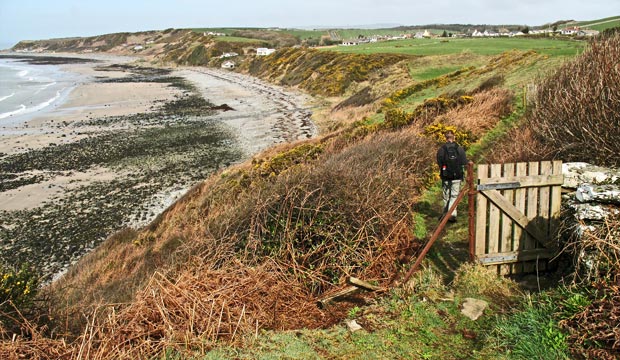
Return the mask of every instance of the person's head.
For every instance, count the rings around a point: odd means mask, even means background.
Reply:
[[[455,135],[453,131],[449,130],[447,130],[444,134],[445,137],[447,142],[451,142],[450,143],[455,141]]]

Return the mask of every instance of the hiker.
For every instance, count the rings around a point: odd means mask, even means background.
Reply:
[[[449,209],[454,203],[460,191],[461,182],[464,175],[464,166],[468,163],[464,149],[455,142],[455,135],[453,131],[449,130],[444,133],[447,142],[439,148],[437,152],[437,163],[439,166],[442,183],[443,201],[444,206],[440,220],[445,216]],[[457,211],[455,207],[449,219],[450,222],[456,222]]]

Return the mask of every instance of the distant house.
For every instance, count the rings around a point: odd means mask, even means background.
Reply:
[[[226,58],[238,56],[239,54],[235,52],[228,52],[223,54],[218,58]]]
[[[139,51],[144,49],[145,48],[141,45],[137,45],[133,47],[134,52],[135,51]]]
[[[563,29],[560,31],[562,35],[575,35],[580,31],[579,27],[571,27]]]
[[[224,33],[210,31],[208,32],[203,32],[203,36],[228,36]]]
[[[424,33],[422,32],[416,32],[414,36],[415,39],[420,39],[424,38]]]
[[[471,36],[474,37],[483,37],[484,35],[484,34],[476,29],[475,29]]]
[[[234,69],[235,67],[235,63],[231,61],[225,61],[221,66],[222,68],[229,69]]]
[[[271,54],[275,52],[275,49],[267,48],[257,48],[256,53],[259,56],[266,56]]]
[[[356,40],[351,39],[349,40],[343,40],[341,45],[346,46],[354,46],[359,44],[360,43]]]
[[[595,36],[599,35],[599,31],[595,30],[581,30],[577,32],[578,37],[579,36]]]

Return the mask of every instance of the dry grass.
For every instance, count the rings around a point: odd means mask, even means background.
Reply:
[[[561,326],[568,331],[571,342],[571,351],[580,358],[617,359],[620,353],[620,218],[616,217],[607,219],[601,226],[583,231],[580,236],[576,236],[566,246],[564,251],[573,256],[575,267],[575,281],[590,292],[592,298],[590,303],[578,312],[567,319],[561,321]]]
[[[568,331],[571,345],[571,351],[576,358],[595,359],[618,359],[620,355],[620,286],[602,281],[597,281],[591,285],[598,293],[597,298],[579,312],[569,318],[560,322],[561,326]]]
[[[612,282],[616,282],[620,281],[620,217],[606,219],[604,223],[599,226],[589,228],[582,224],[583,231],[579,231],[579,235],[573,234],[570,241],[565,246],[564,251],[573,255],[575,267],[575,272],[578,281],[589,284],[601,279],[606,279]],[[575,229],[568,229],[574,232]]]
[[[501,140],[494,144],[492,150],[484,154],[484,160],[489,163],[510,163],[549,160],[553,154],[551,147],[541,142],[532,129],[527,125],[512,128],[507,134],[503,136]]]
[[[264,328],[285,329],[304,327],[316,327],[315,321],[317,317],[329,318],[335,314],[323,313],[317,308],[313,297],[302,290],[296,292],[297,283],[273,262],[252,268],[237,262],[218,269],[208,266],[197,267],[172,276],[156,273],[145,288],[137,294],[136,299],[128,306],[112,312],[106,318],[96,317],[78,340],[88,352],[88,359],[124,359],[147,358],[172,348],[182,353],[189,350],[204,353],[219,342],[238,343]]]
[[[15,342],[3,341],[3,349],[11,356],[42,358],[48,353],[58,357],[99,359],[148,358],[170,348],[192,352],[206,351],[217,343],[246,341],[261,329],[289,329],[327,327],[344,318],[351,303],[331,306],[323,311],[316,306],[316,299],[344,288],[347,276],[355,276],[382,285],[388,284],[420,244],[410,230],[415,226],[411,207],[423,189],[426,175],[432,173],[435,144],[412,128],[396,132],[377,133],[341,146],[330,146],[332,138],[282,146],[254,161],[211,178],[178,202],[153,224],[139,234],[123,233],[84,259],[79,267],[52,288],[57,297],[52,314],[58,320],[49,331],[44,327],[30,330],[30,334],[66,334],[65,341],[41,340],[18,337]],[[288,165],[270,174],[261,170],[276,161]],[[114,286],[124,286],[125,304],[112,291]],[[311,157],[298,149],[325,149]],[[140,258],[151,264],[147,267]]]
[[[509,90],[498,88],[489,90],[474,94],[472,102],[464,106],[457,107],[438,117],[436,121],[443,122],[444,124],[456,126],[460,131],[467,131],[474,135],[475,138],[479,138],[498,123],[500,119],[510,113],[512,109],[513,95]]]

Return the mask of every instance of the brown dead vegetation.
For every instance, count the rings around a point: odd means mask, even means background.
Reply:
[[[51,323],[53,333],[64,334],[65,341],[33,342],[35,334],[50,333],[43,328],[32,329],[10,341],[3,341],[0,353],[26,355],[35,358],[46,358],[44,349],[38,352],[31,345],[69,354],[68,358],[108,359],[150,357],[168,348],[205,352],[217,343],[247,341],[260,329],[289,329],[328,327],[344,318],[351,303],[331,305],[325,310],[316,306],[317,299],[342,289],[346,278],[352,275],[385,287],[420,245],[411,230],[415,225],[412,208],[426,181],[425,174],[431,174],[435,144],[412,128],[396,132],[375,133],[351,142],[345,147],[331,145],[331,138],[281,146],[271,154],[212,178],[193,190],[140,234],[126,233],[108,247],[104,246],[84,259],[100,271],[94,273],[81,265],[54,285],[57,297],[51,315],[60,321]],[[149,270],[136,260],[143,256],[154,274],[140,281]],[[128,290],[113,293],[111,285]]]
[[[512,109],[513,95],[509,90],[500,88],[493,89],[484,91],[477,93],[473,96],[473,101],[464,106],[457,107],[449,111],[444,115],[437,117],[437,121],[456,126],[459,130],[470,132],[475,138],[479,138],[485,133],[496,125],[499,120],[510,113]]]
[[[538,88],[534,110],[529,118],[532,128],[540,141],[552,147],[556,155],[566,161],[586,161],[594,164],[620,167],[620,143],[618,139],[620,135],[620,32],[613,33],[591,42],[585,52],[575,60],[564,65],[554,74],[544,79]]]

